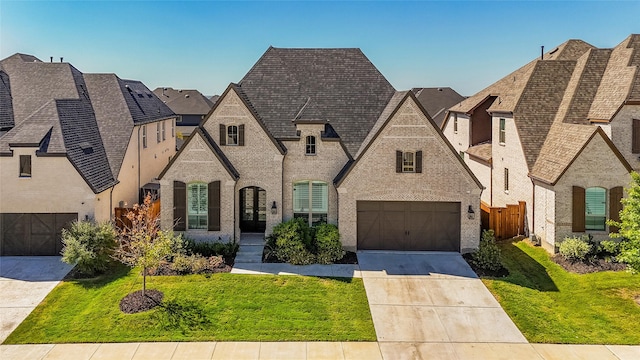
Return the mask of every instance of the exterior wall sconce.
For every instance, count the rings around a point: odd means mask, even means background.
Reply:
[[[271,208],[271,213],[273,214],[277,214],[277,206],[276,201],[273,201]]]
[[[473,220],[475,217],[475,213],[471,205],[469,205],[468,208],[467,215],[468,219]]]

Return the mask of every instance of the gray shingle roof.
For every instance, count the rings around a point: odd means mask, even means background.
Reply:
[[[240,86],[268,129],[275,138],[295,137],[295,126],[292,121],[319,120],[329,122],[338,134],[350,153],[354,155],[392,96],[395,90],[359,49],[284,49],[270,47],[240,82]]]
[[[39,146],[38,154],[64,154],[95,193],[101,192],[116,184],[119,172],[134,125],[174,117],[173,112],[139,81],[122,80],[113,74],[83,74],[68,63],[45,63],[27,55],[16,54],[0,62],[10,81],[15,126],[0,138],[0,153],[11,154],[8,146]]]
[[[449,87],[441,87],[435,88],[413,88],[412,90],[418,100],[438,126],[441,127],[444,121],[446,112],[450,107],[464,100],[466,98]]]
[[[169,87],[159,87],[152,91],[161,100],[175,113],[179,115],[207,115],[214,103],[197,90],[180,90]]]
[[[10,79],[6,72],[0,69],[0,129],[6,129],[11,128],[15,126],[13,111],[13,107],[11,95]]]

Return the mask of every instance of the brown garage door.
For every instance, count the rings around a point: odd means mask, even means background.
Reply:
[[[460,202],[403,202],[381,201],[357,201],[357,245],[359,250],[412,250],[435,251],[460,251]]]
[[[78,217],[77,213],[4,213],[0,215],[0,255],[9,256],[59,255],[62,249],[61,234],[62,228],[67,226]]]

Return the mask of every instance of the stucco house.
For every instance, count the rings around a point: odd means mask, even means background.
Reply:
[[[71,220],[81,219],[110,220],[115,206],[130,206],[139,201],[140,189],[155,179],[175,153],[175,114],[141,82],[121,79],[116,74],[84,74],[67,62],[44,62],[31,55],[16,54],[0,61],[0,233],[0,254],[5,255],[57,255],[62,247],[57,234]]]
[[[569,40],[481,91],[449,109],[443,128],[443,132],[487,190],[481,196],[486,207],[501,207],[521,201],[526,203],[525,226],[520,232],[540,241],[547,250],[553,251],[566,236],[589,234],[598,239],[606,239],[610,231],[617,231],[606,224],[606,219],[617,219],[621,207],[620,200],[631,180],[629,173],[640,168],[640,72],[640,35],[631,35],[613,49],[600,49],[580,40]]]
[[[161,191],[163,195],[161,214],[162,226],[184,232],[188,238],[238,240],[243,232],[262,232],[269,234],[276,224],[294,217],[304,218],[310,225],[325,222],[338,224],[345,249],[447,250],[464,252],[477,247],[479,239],[479,206],[482,187],[410,91],[397,92],[359,49],[287,49],[270,47],[238,84],[230,84],[204,120],[160,175]]]
[[[214,103],[197,90],[193,89],[175,89],[171,87],[159,87],[152,91],[161,100],[176,114],[176,129],[178,150],[182,145],[184,140],[188,137],[204,118],[208,114]]]

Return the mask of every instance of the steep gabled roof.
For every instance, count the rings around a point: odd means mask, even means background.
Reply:
[[[15,126],[11,93],[10,79],[7,73],[3,71],[0,64],[0,130],[5,129],[9,129]]]
[[[295,136],[295,126],[292,121],[324,121],[329,123],[338,134],[351,154],[355,154],[395,91],[391,85],[359,49],[284,49],[270,47],[239,83],[241,89],[275,139]]]
[[[464,100],[466,98],[449,87],[441,87],[435,88],[413,88],[412,90],[418,100],[439,127],[443,124],[446,112],[450,107]]]
[[[599,126],[584,125],[560,123],[556,123],[549,132],[547,138],[538,158],[529,175],[533,179],[552,185],[555,185],[570,166],[594,137],[599,136],[604,140],[618,159],[629,172],[633,170],[629,163],[627,162],[609,138]]]
[[[206,115],[213,106],[213,102],[207,98],[197,90],[190,90],[174,89],[170,87],[160,87],[153,90],[153,93],[171,109],[175,113],[179,115]]]

